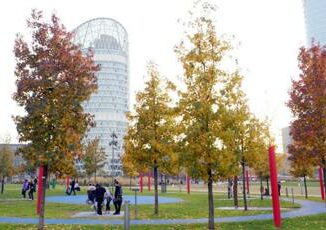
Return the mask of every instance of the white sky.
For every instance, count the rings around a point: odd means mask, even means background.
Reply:
[[[136,0],[102,0],[81,1],[45,0],[10,0],[0,6],[0,26],[1,30],[0,43],[0,137],[10,133],[13,144],[18,142],[16,128],[11,116],[22,111],[11,98],[15,88],[15,81],[14,70],[15,62],[13,52],[15,34],[19,32],[28,37],[28,33],[26,29],[26,20],[30,15],[32,7],[43,10],[47,19],[53,11],[61,18],[61,22],[70,30],[90,19],[98,17],[109,17],[117,20],[125,27],[129,35],[130,67],[130,88],[132,103],[136,91],[142,88],[146,71],[146,63],[150,60],[154,60],[159,66],[160,73],[173,80],[180,72],[180,66],[173,51],[173,47],[178,44],[182,36],[183,27],[177,23],[178,18],[185,18],[192,5],[192,0]],[[228,37],[235,36],[233,44],[239,43],[233,55],[238,59],[242,72],[245,77],[243,87],[249,99],[249,103],[252,110],[258,117],[263,118],[267,116],[272,120],[272,126],[275,134],[279,135],[279,129],[287,126],[290,120],[290,113],[285,104],[288,99],[288,92],[292,78],[298,76],[297,61],[298,48],[305,44],[304,16],[303,18],[302,0],[217,0],[218,9],[216,15],[218,32]]]

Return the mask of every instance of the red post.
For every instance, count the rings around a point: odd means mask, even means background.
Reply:
[[[40,213],[41,203],[41,199],[43,187],[43,182],[42,184],[43,180],[42,179],[44,175],[44,166],[40,166],[39,168],[38,175],[38,182],[37,187],[38,185],[37,192],[37,197],[36,214],[39,215]]]
[[[143,173],[140,173],[139,183],[140,185],[140,192],[143,192]]]
[[[250,192],[249,187],[249,173],[247,169],[246,171],[246,180],[247,194],[251,193]]]
[[[68,189],[70,185],[70,176],[66,176],[66,189]]]
[[[149,172],[148,175],[148,191],[151,191],[151,172]]]
[[[322,200],[325,200],[325,193],[323,179],[323,171],[321,165],[319,168],[319,176],[320,184],[321,196]]]
[[[190,194],[190,178],[187,174],[186,179],[187,189],[187,193]]]
[[[274,223],[275,227],[280,228],[281,226],[281,218],[280,207],[279,198],[278,187],[277,174],[277,170],[275,156],[275,148],[274,146],[270,146],[269,149],[269,159],[270,177],[272,193],[273,211]]]

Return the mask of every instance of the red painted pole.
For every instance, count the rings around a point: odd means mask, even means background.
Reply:
[[[140,192],[143,192],[143,173],[140,173],[140,177],[139,181],[140,187]]]
[[[187,188],[187,193],[190,194],[190,178],[187,174],[186,178]]]
[[[249,173],[247,169],[246,171],[246,180],[247,194],[251,193],[250,192],[249,187]]]
[[[70,176],[66,176],[66,189],[68,189],[70,185]]]
[[[321,196],[322,200],[325,200],[325,193],[323,179],[323,171],[321,166],[320,165],[318,172],[319,171],[320,188],[321,192]]]
[[[37,197],[36,214],[39,215],[40,213],[41,203],[41,199],[43,187],[42,184],[43,186],[43,180],[42,180],[44,173],[44,166],[40,166],[39,168],[38,175],[38,182],[37,187],[38,185],[37,192]]]
[[[148,175],[148,191],[151,191],[151,172],[149,172]]]
[[[277,174],[277,170],[275,156],[275,148],[274,146],[270,146],[269,149],[269,160],[270,176],[272,193],[273,211],[274,223],[275,227],[280,228],[281,226],[281,218],[280,207],[279,198],[278,187]]]

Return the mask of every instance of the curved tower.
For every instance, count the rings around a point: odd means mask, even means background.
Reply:
[[[81,45],[82,50],[92,49],[94,53],[94,59],[96,63],[100,65],[100,69],[97,74],[98,80],[98,90],[84,105],[85,111],[95,116],[96,127],[92,128],[87,135],[87,140],[91,140],[97,137],[100,139],[100,146],[104,148],[107,156],[107,163],[104,168],[106,173],[113,176],[121,175],[122,170],[120,157],[123,149],[123,138],[126,132],[127,126],[127,122],[125,114],[129,109],[129,95],[128,40],[128,36],[126,30],[120,23],[113,19],[107,18],[96,18],[83,23],[74,30],[75,37],[74,38],[75,43]]]
[[[324,0],[303,0],[304,10],[306,29],[307,43],[309,46],[313,38],[316,42],[320,42],[321,45],[326,45],[326,13],[325,15],[326,9],[326,1]]]

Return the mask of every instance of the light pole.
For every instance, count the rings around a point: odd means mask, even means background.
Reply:
[[[110,146],[112,146],[112,153],[111,168],[112,184],[112,189],[114,185],[113,186],[114,176],[114,151],[116,146],[117,148],[117,143],[118,143],[116,139],[117,139],[117,135],[113,132],[110,136],[112,139],[109,143]]]

